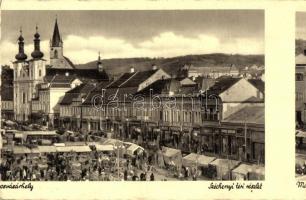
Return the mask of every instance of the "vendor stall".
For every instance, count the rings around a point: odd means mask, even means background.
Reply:
[[[264,180],[265,172],[265,170],[263,166],[246,164],[240,164],[239,166],[232,170],[232,179],[235,180]]]
[[[231,176],[231,171],[237,166],[240,164],[240,161],[233,160],[227,159],[217,159],[215,160],[208,165],[213,166],[211,167],[215,168],[216,176],[215,178],[221,180],[229,180],[231,179],[230,174]]]
[[[300,154],[296,154],[296,160],[295,158],[296,166],[296,173],[299,174],[305,174],[306,172],[306,167],[305,169],[306,163],[306,155]]]
[[[180,150],[166,147],[162,147],[162,152],[164,160],[167,165],[175,165],[177,167],[181,167],[182,163],[182,155],[181,150]]]
[[[214,160],[216,159],[215,157],[211,157],[203,155],[195,154],[196,153],[192,153],[188,155],[183,158],[183,163],[182,161],[183,166],[187,167],[188,166],[206,166]]]
[[[195,154],[196,153],[191,153],[183,158],[182,163],[184,167],[196,167],[200,169],[201,171],[201,175],[202,175],[206,176],[210,174],[209,173],[208,167],[209,163],[210,163],[216,159],[215,157],[211,157],[203,155]]]
[[[144,150],[145,149],[140,146],[133,143],[130,143],[127,149],[126,154],[133,157],[135,154],[139,155],[143,153]]]

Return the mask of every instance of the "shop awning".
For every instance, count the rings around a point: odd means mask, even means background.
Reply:
[[[188,155],[183,158],[183,162],[182,162],[184,166],[196,166],[194,165],[203,166],[208,166],[208,164],[212,162],[212,161],[216,159],[215,157],[211,157],[203,155],[195,154],[196,153],[192,153]]]

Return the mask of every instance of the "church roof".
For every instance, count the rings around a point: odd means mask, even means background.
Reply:
[[[57,21],[57,20],[56,18],[54,29],[52,40],[52,45],[53,47],[57,47],[62,46],[59,44],[63,42],[62,41],[60,35],[58,26]]]

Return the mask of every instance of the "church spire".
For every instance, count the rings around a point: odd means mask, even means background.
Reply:
[[[98,55],[97,65],[97,69],[99,73],[99,77],[100,81],[106,81],[110,80],[110,78],[106,72],[102,63],[100,53],[100,51]]]
[[[103,71],[103,67],[100,55],[100,51],[98,54],[97,67],[99,72]]]
[[[53,47],[61,47],[62,45],[62,41],[59,31],[57,20],[57,19],[56,17],[54,28],[53,35],[51,43],[52,48]]]
[[[31,56],[35,59],[40,59],[42,58],[44,54],[40,51],[40,34],[38,32],[38,28],[36,24],[36,33],[34,35],[34,50],[31,54]]]
[[[17,61],[23,61],[27,59],[27,55],[24,52],[24,39],[22,35],[22,29],[20,26],[20,35],[18,39],[18,43],[19,49],[18,53],[15,57]]]

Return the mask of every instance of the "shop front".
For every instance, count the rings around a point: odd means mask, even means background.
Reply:
[[[206,153],[214,153],[214,132],[215,132],[214,128],[210,127],[201,127],[200,131],[201,139],[201,152]]]
[[[253,161],[257,163],[264,163],[265,161],[265,146],[264,137],[265,137],[263,132],[255,131],[253,131],[252,134],[252,159],[251,157],[252,161]]]

